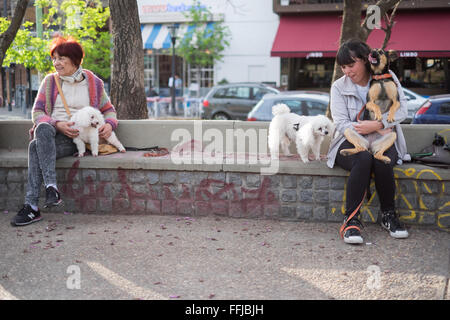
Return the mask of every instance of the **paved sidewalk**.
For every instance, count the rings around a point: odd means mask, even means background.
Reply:
[[[450,233],[422,227],[410,226],[410,239],[394,240],[377,225],[368,224],[364,230],[365,244],[357,246],[346,245],[339,237],[337,223],[287,222],[206,217],[194,218],[171,216],[130,216],[43,213],[44,220],[22,228],[11,227],[9,223],[15,212],[0,213],[0,299],[140,299],[199,300],[246,299],[255,300],[339,299],[450,299],[448,284],[450,256]]]
[[[8,112],[8,107],[0,107],[0,120],[16,120],[31,119],[30,114],[30,109],[27,109],[27,112],[28,113],[24,114],[21,108],[12,107],[10,112],[9,110]]]

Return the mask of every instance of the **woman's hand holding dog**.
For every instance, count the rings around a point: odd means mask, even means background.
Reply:
[[[72,127],[74,124],[74,122],[58,121],[56,124],[56,129],[68,137],[73,139],[79,135],[79,131],[76,129],[72,128]]]
[[[100,127],[98,133],[99,131],[99,137],[105,139],[106,139],[110,137],[112,132],[112,127],[109,123],[105,123],[104,125]]]
[[[366,135],[384,128],[382,123],[378,121],[367,120],[363,120],[362,121],[358,121],[358,122],[353,124],[354,128],[356,132],[362,135]]]

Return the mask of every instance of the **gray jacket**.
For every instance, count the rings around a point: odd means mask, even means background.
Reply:
[[[327,163],[328,167],[333,168],[339,146],[345,141],[344,130],[352,126],[352,123],[356,121],[356,118],[364,103],[359,96],[355,85],[348,76],[344,76],[334,82],[331,88],[330,107],[333,120],[336,127],[336,134],[330,145],[328,153],[328,159]],[[398,164],[401,164],[403,160],[411,160],[407,152],[406,142],[400,124],[407,116],[407,100],[404,94],[399,81],[394,73],[390,71],[393,79],[397,85],[401,107],[397,111],[395,115],[395,122],[387,122],[387,113],[383,114],[382,122],[385,128],[393,127],[397,135],[397,139],[395,145],[399,158]]]

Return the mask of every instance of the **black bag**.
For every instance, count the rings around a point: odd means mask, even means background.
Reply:
[[[434,139],[431,145],[423,149],[422,149],[420,153],[416,153],[411,155],[413,161],[426,165],[431,166],[445,168],[450,168],[450,145],[445,143],[445,139],[441,136],[436,133]]]

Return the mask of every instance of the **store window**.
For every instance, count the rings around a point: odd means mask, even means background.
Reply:
[[[199,85],[200,94],[206,94],[209,90],[214,84],[214,69],[212,65],[211,66],[196,68],[188,65],[187,71],[188,87],[192,84]]]
[[[403,58],[398,64],[399,69],[404,71],[397,73],[401,81],[402,85],[408,88],[427,88],[442,89],[446,87],[445,69],[448,64],[448,60],[443,59],[419,58]]]
[[[156,82],[155,73],[155,56],[147,54],[144,54],[144,84],[146,93],[148,93],[150,89],[154,89],[156,87],[155,82]]]

